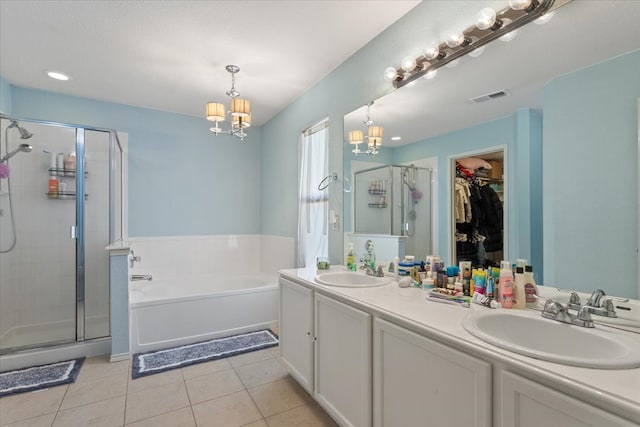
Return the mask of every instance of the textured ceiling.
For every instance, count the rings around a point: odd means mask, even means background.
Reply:
[[[11,84],[89,98],[202,117],[206,101],[218,100],[226,102],[225,91],[229,89],[232,80],[224,67],[229,63],[242,67],[235,84],[240,93],[251,100],[254,124],[262,125],[413,7],[420,2],[395,0],[324,1],[154,1],[150,0],[120,1],[0,0],[0,74]],[[71,75],[72,81],[62,83],[46,77],[43,70],[57,69]]]

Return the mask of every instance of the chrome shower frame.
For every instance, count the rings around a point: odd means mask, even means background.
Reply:
[[[122,198],[124,194],[123,182],[122,177],[116,177],[118,159],[123,165],[124,151],[116,130],[112,129],[58,122],[38,120],[8,116],[0,113],[0,118],[11,121],[10,127],[17,127],[20,132],[22,139],[26,139],[23,135],[30,134],[27,138],[33,135],[16,123],[29,123],[68,128],[74,128],[76,132],[76,155],[78,159],[84,159],[85,151],[85,131],[105,132],[109,134],[109,245],[123,238],[123,227],[124,221],[122,208],[123,200],[117,205],[121,208],[116,212],[114,208],[116,204],[116,193]],[[76,225],[71,229],[76,242],[76,266],[75,270],[76,286],[76,340],[60,341],[6,348],[0,351],[0,356],[10,355],[29,350],[43,350],[62,345],[85,342],[85,240],[85,214],[84,197],[76,197]],[[76,193],[80,195],[85,194],[84,182],[85,170],[85,161],[76,161]],[[104,341],[105,337],[90,339],[86,341],[96,343]],[[118,231],[116,224],[121,224]],[[115,215],[120,216],[116,221]]]

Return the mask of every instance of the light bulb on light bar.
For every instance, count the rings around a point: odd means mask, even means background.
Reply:
[[[385,80],[392,81],[397,78],[397,73],[396,69],[392,67],[389,67],[384,70],[384,76]]]
[[[409,72],[413,71],[415,69],[417,64],[415,58],[411,56],[407,56],[403,58],[401,63],[401,67],[404,71]]]
[[[463,44],[465,40],[465,37],[462,31],[449,31],[448,33],[447,31],[445,38],[445,42],[450,48],[454,48],[459,46]]]
[[[514,10],[522,10],[526,9],[531,5],[532,1],[533,0],[510,0],[509,3],[509,7]]]
[[[424,50],[423,55],[425,59],[430,60],[431,60],[435,59],[441,55],[439,44],[435,42],[434,42],[427,46]]]
[[[494,26],[496,22],[496,13],[494,9],[490,8],[485,8],[480,11],[477,16],[476,23],[476,27],[481,30],[486,30]]]

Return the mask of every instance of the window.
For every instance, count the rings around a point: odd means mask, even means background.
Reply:
[[[328,175],[328,120],[327,119],[309,128],[302,133],[299,152],[299,204],[298,227],[298,259],[297,263],[299,268],[314,266],[317,257],[328,257],[328,190],[318,190],[318,186],[324,177]]]

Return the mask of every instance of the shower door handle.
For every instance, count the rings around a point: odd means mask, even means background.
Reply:
[[[70,228],[70,238],[73,239],[77,239],[77,227],[76,225],[72,225]]]

